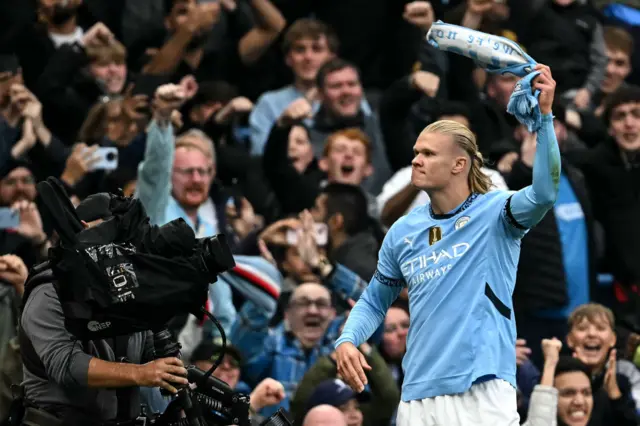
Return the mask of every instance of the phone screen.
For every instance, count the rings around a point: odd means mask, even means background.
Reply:
[[[315,223],[314,226],[315,241],[318,246],[323,247],[327,245],[328,241],[328,229],[326,224],[322,223]],[[287,244],[292,245],[297,245],[299,237],[299,233],[297,230],[289,229],[286,234]]]
[[[17,228],[20,224],[20,218],[19,214],[16,210],[6,207],[2,207],[4,208],[0,208],[0,229],[12,229]]]

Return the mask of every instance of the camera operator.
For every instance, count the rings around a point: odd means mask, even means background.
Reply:
[[[46,263],[37,267],[31,279],[43,283],[34,287],[24,304],[20,327],[20,340],[24,369],[24,404],[26,409],[22,424],[26,426],[87,425],[135,425],[140,412],[139,387],[161,387],[175,394],[177,384],[187,384],[186,371],[181,360],[177,358],[163,358],[154,360],[153,340],[151,332],[133,334],[113,339],[79,342],[66,330],[62,307],[53,283],[54,276]],[[107,194],[95,194],[83,201],[76,209],[85,229],[96,225],[111,215]]]

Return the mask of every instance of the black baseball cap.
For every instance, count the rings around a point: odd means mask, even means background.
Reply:
[[[110,194],[106,193],[97,193],[89,196],[82,201],[76,208],[76,212],[80,220],[87,222],[91,222],[100,219],[105,220],[113,216],[110,208],[111,198]]]
[[[15,54],[0,54],[0,73],[9,72],[14,75],[18,72],[20,68],[20,64],[18,59]]]
[[[21,167],[31,170],[31,165],[29,162],[19,159],[10,158],[9,160],[4,163],[2,167],[0,167],[0,179],[4,178],[8,175],[14,170]]]
[[[213,342],[203,341],[196,348],[192,354],[191,358],[191,362],[202,361],[215,362],[219,356],[222,350],[222,346]],[[241,352],[235,347],[231,345],[226,346],[225,354],[230,356],[237,362],[238,366],[242,365],[243,358]]]

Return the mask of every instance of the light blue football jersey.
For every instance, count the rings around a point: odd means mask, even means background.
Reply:
[[[516,330],[512,306],[512,299],[520,250],[520,242],[527,229],[536,224],[553,205],[556,199],[560,172],[560,158],[551,115],[545,115],[543,127],[538,134],[538,145],[535,160],[533,185],[516,192],[494,191],[484,194],[472,194],[459,206],[446,215],[434,215],[430,204],[416,208],[396,222],[387,233],[379,254],[378,266],[373,278],[351,312],[342,334],[335,344],[350,342],[357,346],[366,341],[384,319],[387,310],[404,287],[408,287],[411,320],[403,366],[404,374],[402,401],[408,401],[466,392],[476,382],[496,378],[505,380],[515,387],[516,361],[515,352]]]
[[[466,392],[476,380],[495,376],[515,385],[515,348],[516,332],[511,300],[520,250],[520,240],[525,231],[511,220],[506,211],[506,203],[511,192],[495,191],[484,195],[473,194],[452,214],[439,216],[432,213],[429,205],[417,208],[394,224],[386,238],[381,251],[378,268],[379,280],[387,278],[400,280],[408,286],[409,292],[411,325],[407,341],[407,352],[402,362],[405,375],[403,385],[403,401]]]

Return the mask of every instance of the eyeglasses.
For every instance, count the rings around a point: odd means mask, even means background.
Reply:
[[[311,300],[305,298],[301,298],[301,299],[289,302],[291,306],[302,309],[308,309],[314,304],[318,310],[326,310],[331,308],[331,302],[325,299]]]
[[[226,354],[223,359],[222,363],[219,366],[224,368],[227,363],[230,368],[240,368],[240,364],[238,360],[234,357],[232,355]],[[221,352],[217,351],[210,358],[211,362],[215,362],[218,358],[220,356]]]
[[[203,168],[192,167],[188,168],[181,168],[175,167],[173,172],[186,176],[191,176],[195,173],[196,173],[200,176],[205,177],[207,177],[211,175],[213,171],[213,167]]]
[[[385,333],[392,333],[398,330],[399,329],[404,330],[408,330],[410,326],[409,320],[398,324],[391,324],[385,325],[384,330]]]
[[[19,183],[23,185],[33,185],[35,184],[35,180],[33,176],[24,176],[20,177],[8,177],[2,180],[2,183],[7,186],[11,186],[11,187],[15,186]]]

